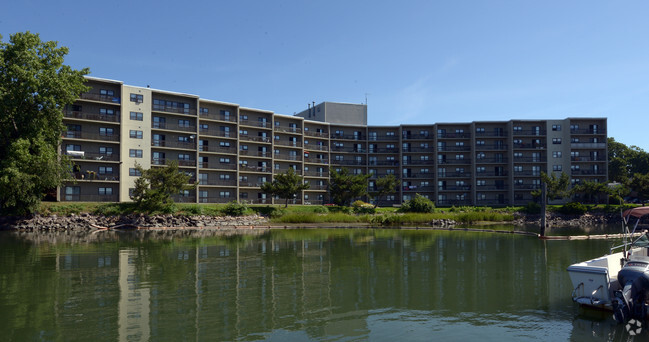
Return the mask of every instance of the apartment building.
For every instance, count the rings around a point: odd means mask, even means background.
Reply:
[[[274,200],[261,191],[260,185],[292,167],[311,186],[292,202],[298,204],[328,204],[327,183],[331,169],[347,168],[354,174],[371,174],[368,187],[374,189],[378,178],[392,173],[400,180],[399,190],[381,201],[382,205],[399,204],[418,193],[431,199],[439,206],[462,205],[523,205],[532,200],[531,191],[540,188],[540,172],[569,173],[572,184],[590,180],[604,183],[607,179],[606,118],[568,118],[561,120],[478,121],[467,123],[433,123],[425,125],[367,126],[367,105],[325,102],[311,105],[297,115],[283,115],[230,103],[205,99],[194,95],[126,85],[119,81],[87,77],[87,85],[92,88],[65,110],[62,152],[73,160],[73,181],[68,182],[58,191],[60,201],[95,201],[118,202],[130,201],[130,192],[137,177],[136,163],[146,168],[163,167],[169,160],[177,161],[181,170],[191,176],[191,182],[199,182],[196,190],[186,191],[174,197],[177,202],[200,203],[224,203],[234,200],[250,203],[271,204]]]

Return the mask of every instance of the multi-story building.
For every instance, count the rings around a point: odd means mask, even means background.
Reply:
[[[163,167],[169,160],[177,161],[181,170],[191,176],[191,182],[199,182],[196,190],[182,192],[174,199],[180,202],[205,203],[223,203],[235,200],[251,203],[272,203],[274,199],[266,197],[259,186],[291,167],[311,185],[293,202],[300,204],[321,204],[328,202],[327,185],[330,169],[348,168],[352,173],[372,174],[367,187],[374,188],[378,177],[393,174],[400,180],[399,190],[381,201],[383,205],[399,204],[418,193],[432,199],[438,206],[461,205],[523,205],[532,200],[531,191],[540,188],[540,172],[569,173],[573,184],[590,180],[604,183],[607,179],[606,118],[570,118],[559,120],[478,121],[467,123],[434,123],[423,125],[367,126],[367,105],[324,102],[292,116],[206,99],[193,95],[125,85],[121,82],[88,77],[87,84],[92,88],[65,110],[62,152],[72,158],[74,180],[66,183],[59,191],[60,201],[98,201],[121,202],[130,200],[129,194],[137,177],[136,163],[146,168]]]

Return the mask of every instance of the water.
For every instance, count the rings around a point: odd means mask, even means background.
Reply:
[[[598,314],[578,308],[570,300],[571,285],[565,269],[569,264],[604,254],[614,241],[602,240],[564,241],[542,241],[532,237],[515,235],[440,231],[338,229],[334,230],[275,230],[235,236],[176,236],[165,233],[122,233],[104,232],[84,237],[57,235],[24,238],[6,232],[0,236],[0,340],[110,341],[245,340],[298,341],[302,340],[385,341],[405,340],[556,341],[609,341],[626,340],[630,337],[623,326],[616,325],[608,313]]]

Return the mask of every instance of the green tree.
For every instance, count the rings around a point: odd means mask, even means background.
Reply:
[[[547,188],[546,199],[542,199],[546,203],[553,200],[562,199],[570,195],[570,191],[569,187],[570,183],[570,179],[568,175],[564,172],[558,177],[553,173],[549,175],[544,172],[541,172],[541,182],[545,184]],[[540,197],[542,194],[542,190],[538,189],[531,192],[534,197]]]
[[[296,196],[300,192],[309,188],[310,184],[304,182],[303,177],[296,173],[293,168],[289,168],[285,173],[275,175],[273,181],[262,184],[261,189],[263,192],[272,196],[277,196],[285,200],[285,207],[288,207],[288,201]]]
[[[629,183],[629,187],[635,192],[637,197],[643,205],[649,198],[649,174],[643,173],[635,173],[631,179]]]
[[[131,198],[141,210],[152,211],[164,211],[170,209],[174,203],[172,196],[178,194],[184,190],[190,190],[195,188],[197,184],[189,184],[190,176],[180,171],[176,161],[171,161],[164,167],[153,168],[145,170],[138,164],[134,165],[141,175],[135,182],[135,186]]]
[[[586,181],[573,187],[572,192],[575,193],[581,193],[585,196],[585,201],[592,203],[599,204],[599,201],[602,194],[611,195],[615,193],[613,189],[609,188],[607,184],[593,181]]]
[[[382,197],[387,195],[396,193],[399,183],[396,177],[391,174],[385,176],[377,179],[376,184],[376,189],[368,193],[371,197],[376,199],[375,208],[378,206],[379,202]]]
[[[11,35],[8,43],[0,41],[0,215],[13,214],[22,215],[31,213],[36,210],[44,193],[60,185],[69,172],[70,165],[68,159],[59,156],[58,149],[61,139],[63,112],[64,106],[73,103],[82,91],[88,91],[84,84],[84,76],[89,72],[87,68],[79,71],[63,64],[68,51],[67,47],[57,47],[57,41],[42,42],[38,34],[27,32]]]
[[[635,173],[645,173],[649,168],[649,154],[642,149],[636,146],[631,146],[629,147],[622,143],[615,141],[613,137],[608,137],[608,160],[609,164],[608,169],[608,174],[609,180],[622,183],[628,183],[633,178]]]
[[[359,175],[353,175],[349,173],[348,169],[342,168],[340,172],[332,169],[329,184],[329,192],[333,203],[343,206],[349,206],[353,199],[367,195],[367,181],[371,175],[357,174]]]

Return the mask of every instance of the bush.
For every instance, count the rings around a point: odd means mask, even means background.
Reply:
[[[424,197],[417,193],[414,198],[403,203],[400,209],[401,212],[407,212],[428,213],[432,213],[435,207],[432,201]]]
[[[327,208],[330,213],[340,213],[351,214],[352,212],[352,208],[345,206],[331,206]]]
[[[315,213],[320,214],[325,214],[329,212],[328,208],[324,206],[318,206],[313,209],[314,214]]]
[[[376,210],[372,204],[367,203],[360,200],[358,200],[352,203],[353,211],[354,213],[359,214],[375,214]]]
[[[522,211],[528,214],[537,214],[541,213],[541,205],[535,202],[528,202],[528,204],[524,207],[523,207]]]
[[[225,215],[230,216],[243,216],[247,210],[249,208],[244,204],[239,203],[236,201],[230,201],[222,210],[222,211]]]
[[[586,213],[587,212],[587,208],[584,204],[577,202],[571,202],[562,206],[559,210],[562,214],[571,215],[582,215]]]

